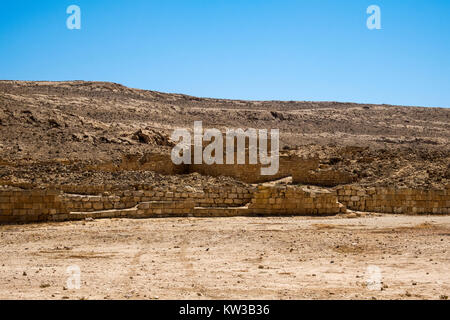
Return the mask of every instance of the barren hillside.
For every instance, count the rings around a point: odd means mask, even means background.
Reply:
[[[116,83],[74,81],[68,82],[38,82],[0,81],[0,159],[1,163],[0,176],[1,181],[40,182],[66,182],[71,180],[102,181],[119,179],[120,174],[126,175],[125,180],[141,179],[126,173],[99,173],[89,169],[84,165],[112,161],[118,161],[127,155],[153,153],[167,153],[171,145],[168,137],[174,127],[193,128],[193,121],[202,120],[204,127],[225,128],[280,128],[282,149],[286,153],[319,159],[323,163],[357,175],[359,183],[434,186],[448,185],[450,173],[450,109],[328,102],[262,101],[247,101],[198,98],[180,94],[171,94],[128,88]]]

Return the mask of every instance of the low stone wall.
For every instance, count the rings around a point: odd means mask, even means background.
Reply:
[[[173,214],[184,215],[192,214],[195,207],[218,208],[232,208],[244,206],[250,202],[255,188],[250,186],[249,188],[233,187],[217,187],[213,186],[198,190],[188,186],[184,187],[178,187],[172,186],[168,187],[142,186],[143,190],[119,190],[114,186],[55,186],[55,190],[6,190],[0,191],[0,222],[31,222],[61,220],[66,220],[78,217],[99,217],[126,216],[135,217],[140,216],[145,217],[157,214],[164,216]],[[81,193],[74,194],[74,190]]]
[[[0,191],[0,223],[5,222],[21,222],[42,221],[47,220],[48,216],[64,213],[68,213],[64,203],[60,197],[60,192],[52,190],[7,190],[5,191]]]
[[[193,164],[184,167],[187,173],[192,173],[196,172],[200,174],[217,177],[218,176],[228,176],[247,183],[262,183],[271,181],[286,177],[291,176],[297,168],[309,167],[317,165],[317,161],[307,160],[292,156],[285,156],[281,155],[279,158],[279,171],[274,175],[261,175],[261,167],[269,167],[266,165],[262,166],[261,164],[248,164],[248,156],[245,164],[214,164],[210,165],[202,164],[197,165]]]
[[[347,210],[342,204],[338,203],[337,192],[324,189],[293,186],[259,186],[257,191],[254,196],[249,207],[254,213],[295,215],[299,214],[304,215],[316,214],[321,215],[328,215],[342,213]]]
[[[143,186],[141,190],[114,190],[114,187],[89,186],[82,192],[75,194],[64,194],[63,199],[69,209],[74,209],[88,211],[92,211],[108,209],[122,209],[128,207],[134,206],[141,202],[156,201],[177,201],[189,199],[193,200],[195,206],[218,207],[237,207],[242,206],[248,203],[252,197],[255,188],[251,187],[247,188],[235,187],[223,188],[225,187],[209,187],[199,190],[189,187],[165,187]],[[96,190],[91,193],[111,193],[114,195],[104,196],[91,196],[87,190]],[[61,189],[69,189],[72,193],[74,189],[66,186]],[[83,188],[76,187],[76,190],[83,191]]]
[[[89,218],[142,218],[160,217],[181,216],[192,216],[194,212],[194,201],[187,199],[183,200],[163,201],[156,201],[142,202],[131,208],[115,210],[106,210],[90,212],[72,212],[69,214],[69,218],[75,220]]]
[[[450,214],[450,189],[434,190],[424,190],[410,189],[406,188],[402,189],[375,187],[366,188],[352,185],[348,185],[335,188],[338,195],[339,202],[345,204],[349,209],[361,211],[385,213],[414,214]]]
[[[348,185],[329,189],[307,186],[262,184],[258,186],[238,187],[206,187],[200,190],[187,186],[183,187],[167,186],[144,186],[139,190],[119,190],[114,186],[89,186],[83,190],[109,190],[94,194],[71,194],[64,190],[72,190],[71,186],[56,187],[49,190],[0,190],[0,223],[76,220],[90,217],[97,218],[125,217],[136,218],[175,216],[202,216],[271,215],[328,215],[345,213],[347,209],[370,212],[409,214],[450,214],[450,188],[439,190],[426,190],[379,188],[365,188],[353,185]]]
[[[23,222],[54,221],[83,219],[90,217],[96,218],[127,217],[137,218],[167,216],[222,216],[245,215],[267,215],[330,214],[345,212],[345,208],[337,202],[337,192],[322,189],[293,186],[264,186],[243,188],[237,187],[207,187],[202,190],[196,190],[190,187],[160,187],[148,186],[148,190],[115,190],[114,186],[103,186],[108,190],[99,195],[73,194],[65,193],[62,189],[72,189],[67,186],[57,191],[35,190],[6,190],[0,191],[0,222],[6,223]],[[101,186],[88,186],[88,190],[94,189],[99,190]]]
[[[110,171],[133,170],[145,170],[167,175],[197,173],[210,176],[229,176],[246,183],[262,183],[271,181],[290,176],[293,176],[293,183],[331,187],[354,182],[356,178],[354,175],[348,173],[335,170],[328,166],[320,165],[318,159],[304,159],[298,156],[282,154],[279,157],[279,169],[276,175],[269,176],[261,175],[261,164],[248,164],[248,154],[246,154],[246,164],[214,164],[210,165],[202,164],[190,164],[174,165],[169,154],[146,154],[144,155],[128,155],[124,156],[120,164],[116,165],[109,163],[86,167],[90,170]]]

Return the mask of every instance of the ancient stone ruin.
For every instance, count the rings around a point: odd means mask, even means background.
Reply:
[[[186,217],[290,215],[337,215],[355,211],[403,214],[450,214],[449,111],[445,109],[302,102],[252,102],[197,98],[131,89],[116,84],[75,82],[45,83],[0,81],[0,186],[0,223],[75,220],[89,218],[144,218],[173,216]],[[200,119],[207,125],[221,128],[278,128],[282,134],[278,174],[270,176],[261,175],[261,164],[173,164],[169,153],[174,144],[169,134],[176,127],[189,127],[195,119]]]

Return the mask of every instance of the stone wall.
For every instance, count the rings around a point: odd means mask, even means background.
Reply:
[[[290,176],[297,168],[311,166],[312,160],[304,160],[298,157],[284,156],[279,156],[279,169],[277,174],[268,176],[266,175],[261,175],[261,164],[253,164],[255,165],[248,164],[248,159],[246,164],[216,164],[208,165],[204,164],[198,165],[193,164],[187,166],[186,170],[189,173],[197,172],[203,175],[216,176],[228,176],[247,183],[262,183],[271,181]],[[264,167],[268,167],[265,164]]]
[[[218,208],[234,208],[244,206],[250,202],[255,188],[250,186],[246,188],[238,187],[223,187],[209,186],[199,190],[190,187],[140,186],[141,190],[119,190],[114,186],[102,185],[104,186],[55,186],[53,190],[0,190],[0,222],[29,222],[63,220],[70,220],[81,217],[140,217],[146,217],[158,214],[163,216],[177,214],[181,216],[192,214],[195,207]]]
[[[52,190],[6,190],[4,191],[0,191],[0,223],[9,222],[23,222],[42,221],[47,220],[47,217],[58,214],[67,213],[67,210],[64,203],[60,197],[60,192]]]
[[[276,180],[285,177],[292,176],[294,183],[299,184],[314,185],[326,187],[333,187],[339,185],[352,183],[356,179],[355,175],[340,171],[335,170],[328,166],[319,163],[318,159],[304,159],[300,157],[284,154],[280,154],[279,159],[279,169],[277,174],[269,176],[261,175],[261,164],[248,164],[248,153],[246,156],[246,164],[214,164],[210,165],[204,164],[190,164],[174,165],[169,154],[154,154],[136,155],[128,155],[124,156],[120,164],[107,163],[86,167],[90,170],[110,171],[133,170],[140,170],[153,171],[165,175],[198,173],[204,175],[216,177],[221,176],[226,176],[231,177],[246,183],[262,183]]]
[[[245,205],[250,201],[255,188],[251,186],[247,188],[237,187],[218,187],[212,186],[197,190],[191,187],[179,187],[173,186],[169,187],[149,186],[138,186],[136,190],[115,190],[114,187],[103,186],[89,186],[84,189],[80,187],[75,188],[77,194],[67,194],[63,195],[63,200],[70,209],[74,209],[88,211],[93,211],[107,209],[119,209],[134,206],[141,202],[156,201],[177,201],[189,199],[193,201],[195,206],[218,207],[237,207]],[[73,186],[71,187],[64,186],[61,189],[66,192],[74,192]],[[110,193],[114,195],[95,196],[88,195],[95,193]]]
[[[328,215],[345,213],[347,209],[370,212],[408,214],[450,214],[450,188],[439,190],[425,190],[382,188],[368,188],[352,185],[341,186],[331,189],[307,186],[262,184],[258,186],[238,187],[226,187],[206,186],[200,190],[187,186],[182,187],[172,186],[137,186],[131,190],[121,190],[113,186],[75,186],[82,193],[73,195],[73,186],[55,186],[49,190],[20,190],[0,189],[0,223],[76,220],[90,217],[95,218],[127,217],[132,218],[140,218],[174,216],[195,216],[206,217],[210,216],[263,215]],[[89,194],[92,190],[96,193]]]
[[[134,207],[123,209],[116,209],[86,212],[71,212],[69,215],[69,219],[74,220],[89,218],[148,218],[178,216],[176,217],[185,216],[192,216],[194,212],[194,201],[190,199],[179,199],[181,200],[163,201],[154,201],[140,202]]]
[[[273,215],[330,214],[345,212],[345,208],[337,202],[337,192],[322,189],[293,186],[264,186],[243,188],[239,187],[221,187],[209,186],[199,190],[188,187],[168,187],[148,186],[142,190],[116,190],[110,186],[104,186],[101,194],[85,194],[90,190],[100,191],[102,186],[89,186],[84,189],[84,194],[65,193],[63,189],[73,191],[68,185],[58,191],[34,190],[0,190],[0,223],[73,220],[91,217],[95,218],[128,217],[137,218],[167,216],[222,216],[245,215]],[[76,189],[82,189],[80,185]]]
[[[345,204],[349,209],[361,211],[385,213],[414,214],[450,214],[450,188],[439,190],[421,190],[404,188],[400,189],[381,187],[369,187],[367,188],[351,185],[337,187],[336,189],[338,196],[339,202]]]
[[[346,211],[345,207],[338,202],[336,191],[332,191],[313,187],[285,186],[259,186],[257,191],[254,195],[249,207],[254,213],[271,214],[278,214],[295,215],[299,214],[304,215],[328,215],[342,213]]]

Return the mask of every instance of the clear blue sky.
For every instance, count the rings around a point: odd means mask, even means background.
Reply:
[[[0,79],[29,80],[88,80],[111,81],[138,88],[210,97],[266,100],[312,100],[450,107],[450,0],[373,0],[367,1],[303,0],[161,0],[157,1],[141,0],[52,0],[0,0]],[[66,29],[66,9],[71,3],[81,7],[82,21],[81,30]],[[372,4],[380,5],[382,30],[368,30],[366,26],[366,8]]]

